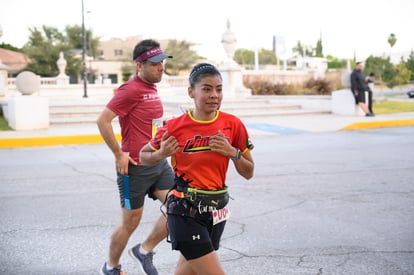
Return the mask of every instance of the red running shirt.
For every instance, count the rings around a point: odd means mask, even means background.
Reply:
[[[184,175],[184,180],[193,180],[189,184],[190,187],[201,189],[218,189],[224,186],[230,158],[222,155],[216,152],[211,151],[209,144],[210,137],[218,134],[219,130],[228,138],[231,145],[239,149],[243,152],[253,149],[253,144],[251,144],[246,128],[239,118],[227,113],[217,111],[215,118],[210,121],[199,121],[193,118],[190,112],[173,119],[167,121],[166,125],[158,129],[156,136],[149,143],[154,150],[159,150],[162,136],[168,129],[168,136],[173,136],[177,139],[180,148],[178,152],[171,157],[171,163],[177,176]]]
[[[153,127],[162,125],[163,110],[163,106],[155,84],[150,84],[143,81],[137,76],[136,76],[119,87],[115,95],[106,106],[108,108],[118,115],[121,128],[122,144],[122,151],[127,152],[140,166],[139,156],[139,152],[143,146],[147,144],[154,134]]]

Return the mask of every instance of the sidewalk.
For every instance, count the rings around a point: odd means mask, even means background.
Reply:
[[[376,128],[408,126],[414,126],[414,112],[408,112],[406,113],[402,113],[383,115],[378,115],[373,117],[348,116],[328,114],[315,115],[293,116],[287,116],[273,117],[269,120],[268,118],[253,118],[244,120],[245,123],[251,135],[288,134],[303,133],[308,132],[312,133],[319,132],[329,132],[343,130],[352,130]]]
[[[300,115],[244,118],[243,120],[251,136],[291,134],[322,132],[329,132],[343,130],[352,130],[391,127],[414,126],[414,112],[408,113],[401,113],[386,115],[379,115],[372,117],[345,116],[328,114],[312,115]],[[39,146],[48,146],[78,144],[91,144],[104,143],[95,124],[66,124],[64,125],[51,125],[48,129],[42,130],[20,131],[0,131],[0,148],[9,148]],[[120,133],[118,124],[114,122],[114,128],[118,139],[120,142]]]

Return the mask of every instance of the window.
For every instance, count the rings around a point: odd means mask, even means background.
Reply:
[[[123,50],[121,49],[115,49],[114,51],[114,55],[117,56],[122,56],[123,54]]]

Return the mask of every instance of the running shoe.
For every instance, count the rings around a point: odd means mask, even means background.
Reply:
[[[105,262],[101,270],[101,274],[104,275],[126,275],[126,272],[121,271],[121,265],[118,265],[113,268],[114,269],[108,270],[107,270],[106,266],[106,262]]]
[[[145,274],[150,275],[158,275],[158,271],[157,270],[153,264],[153,256],[155,253],[151,251],[152,252],[149,252],[145,255],[140,253],[139,248],[140,250],[141,244],[139,244],[128,250],[129,255],[139,264],[141,269]]]

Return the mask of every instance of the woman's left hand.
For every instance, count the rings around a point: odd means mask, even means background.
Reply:
[[[213,151],[229,157],[234,157],[237,153],[237,149],[232,146],[229,142],[228,138],[219,130],[219,132],[215,135],[211,137],[210,138],[210,143],[211,151]]]

